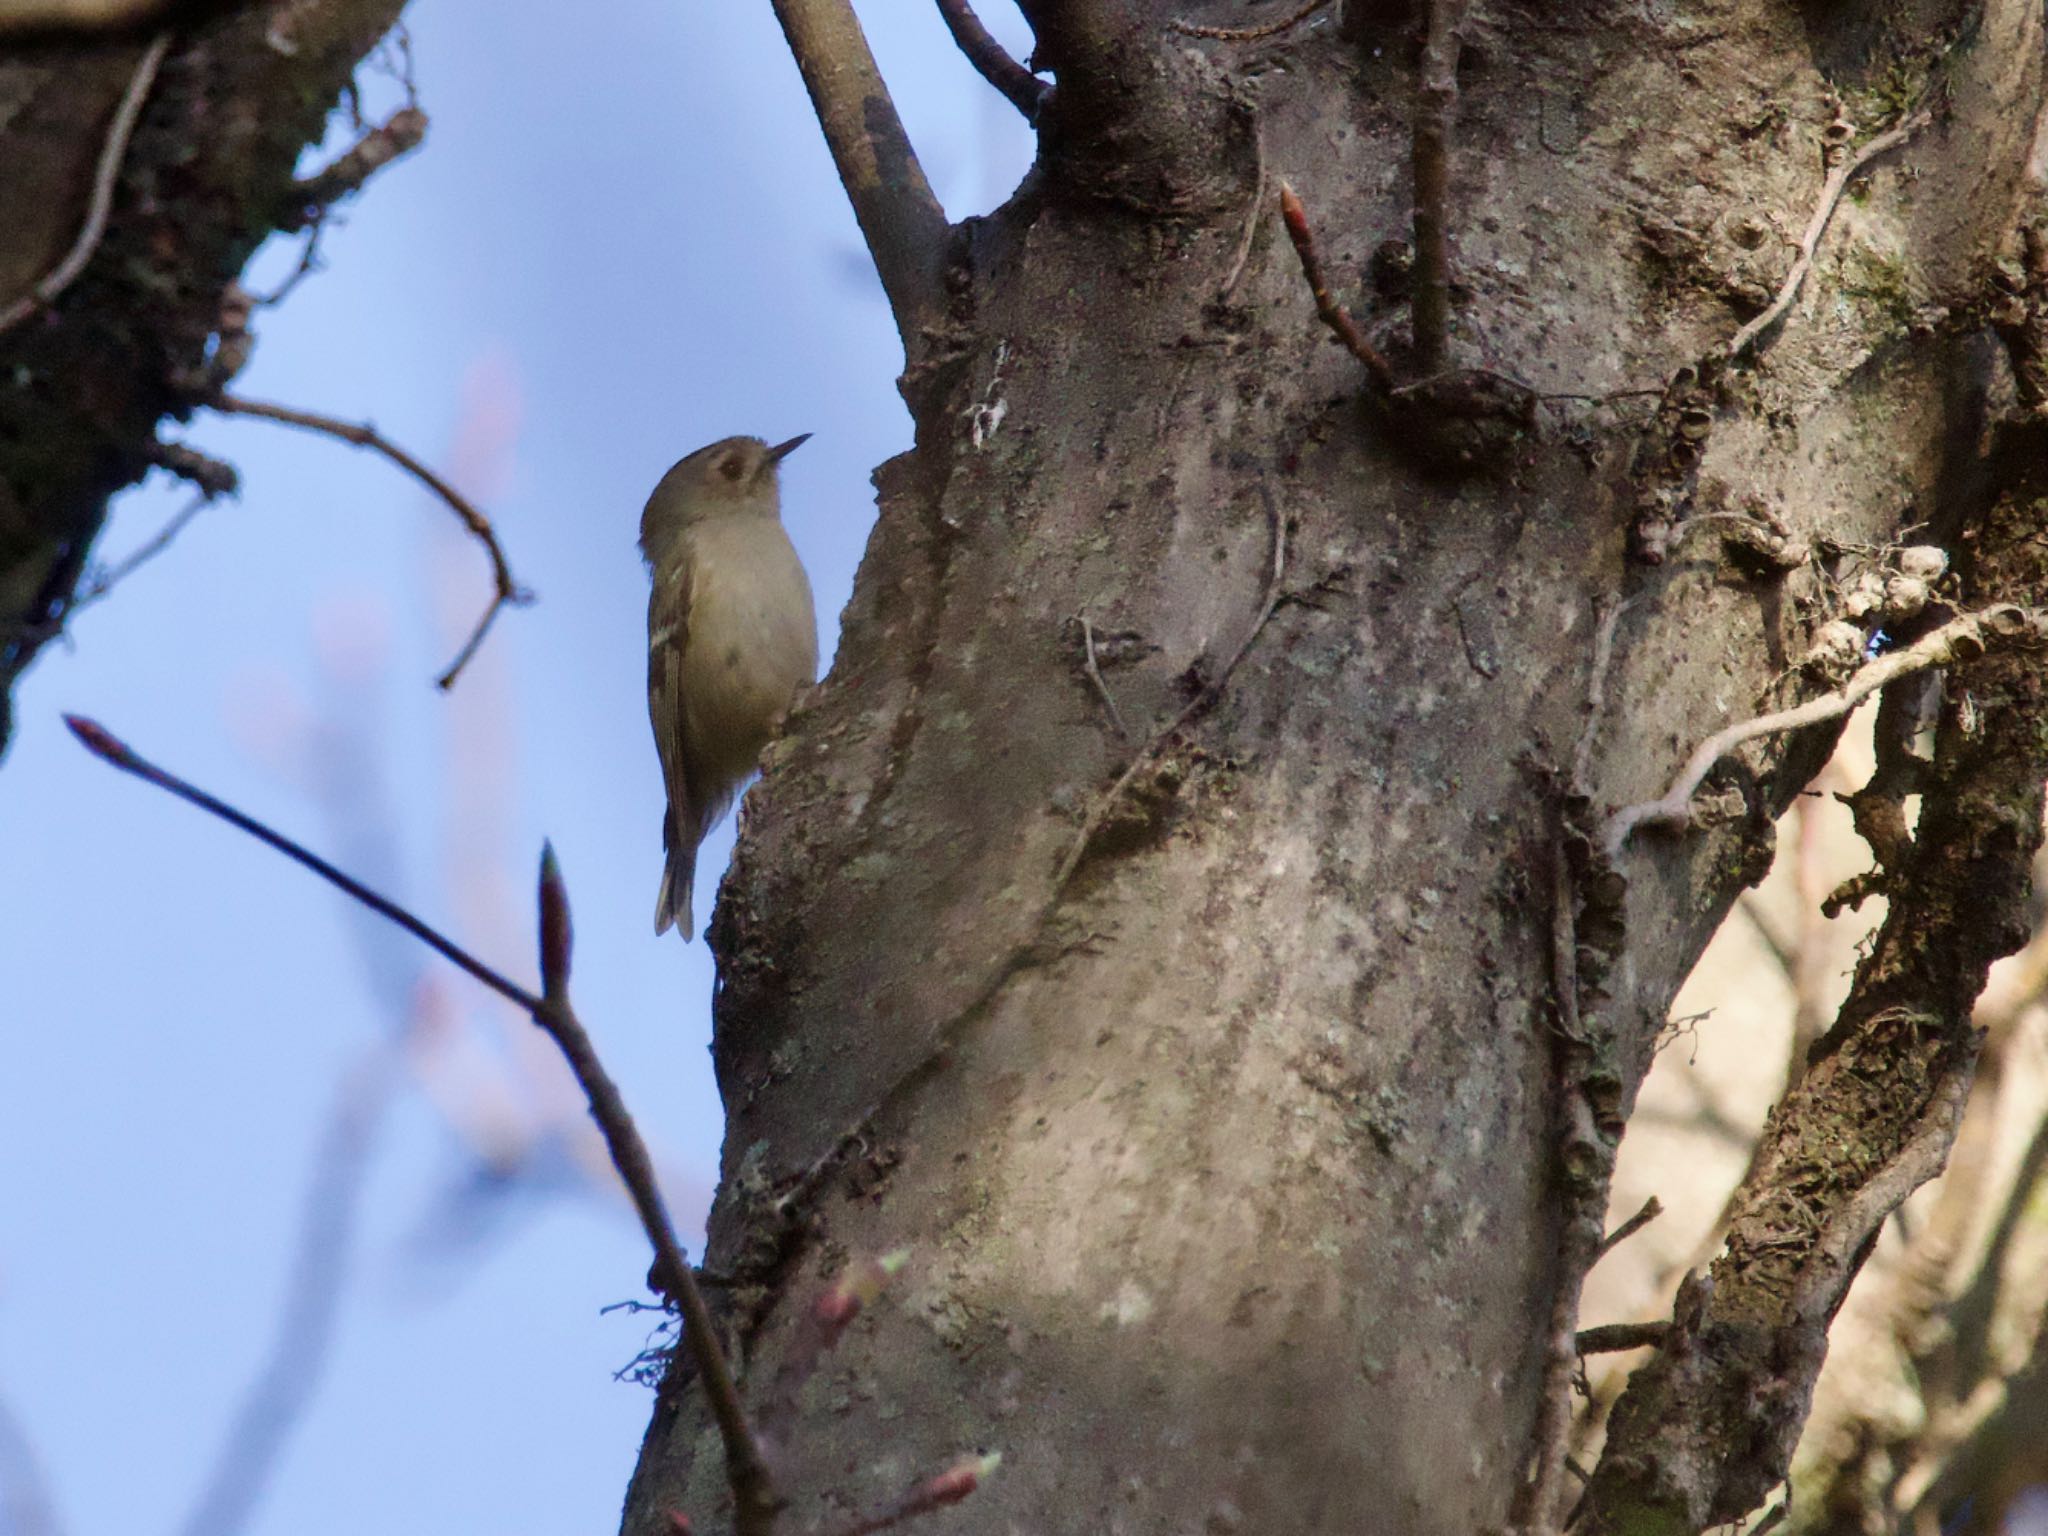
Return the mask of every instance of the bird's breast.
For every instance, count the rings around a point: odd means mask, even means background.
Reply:
[[[771,519],[732,520],[698,530],[683,668],[692,745],[737,775],[749,771],[798,691],[816,679],[817,647],[814,608],[808,580],[780,523]]]

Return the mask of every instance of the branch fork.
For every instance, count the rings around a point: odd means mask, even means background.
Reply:
[[[806,1311],[758,1420],[750,1419],[698,1280],[677,1238],[659,1190],[652,1157],[569,997],[574,930],[565,880],[551,844],[543,844],[537,883],[539,994],[513,981],[402,907],[260,821],[143,758],[105,728],[85,717],[67,714],[64,721],[81,743],[103,761],[208,812],[287,856],[358,902],[398,925],[523,1011],[557,1046],[580,1086],[655,1256],[649,1279],[683,1314],[683,1343],[700,1379],[722,1441],[736,1536],[772,1536],[789,1502],[773,1465],[788,1444],[802,1388],[860,1313],[869,1308],[908,1260],[907,1249],[853,1265]],[[871,1514],[842,1528],[834,1536],[869,1536],[967,1498],[1000,1463],[999,1454],[965,1458]],[[671,1528],[688,1532],[691,1522],[678,1511],[670,1515]]]
[[[2038,645],[2048,640],[2048,610],[2000,604],[1950,620],[1909,646],[1887,654],[1863,666],[1841,687],[1801,705],[1734,724],[1708,737],[1696,749],[1664,795],[1652,801],[1626,806],[1610,817],[1603,836],[1609,856],[1618,855],[1636,831],[1650,826],[1682,830],[1692,823],[1692,796],[1719,760],[1750,741],[1842,718],[1867,698],[1897,680],[1931,668],[1971,659],[1999,646]]]

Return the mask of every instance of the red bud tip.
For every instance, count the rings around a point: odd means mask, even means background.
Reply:
[[[820,1296],[815,1308],[817,1318],[836,1334],[866,1307],[874,1302],[888,1283],[908,1262],[911,1250],[907,1246],[877,1258],[860,1262],[852,1266]]]
[[[539,889],[540,965],[544,991],[551,995],[566,989],[570,969],[573,935],[565,883],[550,843],[544,843],[540,866]]]
[[[914,1491],[907,1503],[913,1506],[920,1512],[958,1502],[976,1491],[982,1481],[999,1467],[1002,1458],[999,1452],[986,1455],[968,1457],[929,1480]]]
[[[860,1312],[862,1303],[843,1280],[829,1288],[820,1295],[814,1307],[814,1315],[819,1322],[825,1325],[833,1338]]]
[[[671,1509],[664,1511],[663,1517],[668,1531],[673,1536],[693,1536],[694,1528],[689,1518],[678,1510]]]
[[[117,766],[127,767],[135,756],[121,741],[96,722],[80,715],[66,713],[63,717],[65,724],[86,748],[100,758]]]
[[[1282,181],[1280,188],[1280,207],[1291,237],[1298,243],[1308,237],[1308,230],[1306,210],[1289,183]]]

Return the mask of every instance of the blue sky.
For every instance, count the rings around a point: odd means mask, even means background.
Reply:
[[[579,1110],[524,1022],[270,852],[86,757],[58,724],[60,710],[92,714],[148,755],[340,859],[520,978],[532,977],[532,876],[541,838],[553,838],[576,906],[578,1005],[660,1156],[693,1245],[721,1131],[707,1060],[709,957],[652,930],[661,792],[644,710],[645,579],[634,545],[640,503],[674,458],[722,434],[817,435],[785,468],[785,517],[813,576],[827,650],[873,518],[871,467],[909,444],[888,314],[768,6],[626,0],[578,16],[472,0],[421,0],[408,18],[429,133],[426,149],[382,175],[324,241],[327,268],[257,320],[258,348],[239,392],[376,424],[482,498],[536,607],[508,612],[452,697],[430,687],[487,594],[482,555],[420,489],[372,456],[267,423],[204,417],[174,435],[240,466],[242,498],[206,509],[169,550],[75,620],[19,687],[15,745],[0,770],[0,837],[13,907],[0,927],[10,1070],[0,1082],[0,1400],[27,1429],[67,1529],[182,1528],[247,1382],[269,1349],[317,1154],[342,1091],[382,1064],[391,1090],[358,1097],[374,1129],[333,1348],[287,1450],[248,1528],[306,1533],[433,1529],[509,1533],[612,1530],[650,1399],[611,1376],[643,1343],[647,1320],[598,1309],[642,1292],[645,1244],[598,1172]],[[1001,202],[1030,160],[1024,125],[958,58],[929,4],[870,0],[863,18],[936,189],[955,218]],[[150,485],[120,501],[98,553],[118,560],[183,503],[181,487]],[[983,17],[1021,53],[1025,33],[1010,5],[989,0]],[[723,868],[730,824],[705,849],[706,869]]]

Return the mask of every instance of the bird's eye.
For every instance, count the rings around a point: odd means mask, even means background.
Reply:
[[[719,473],[730,481],[738,481],[744,476],[745,466],[740,454],[729,454],[722,459],[718,466]]]

